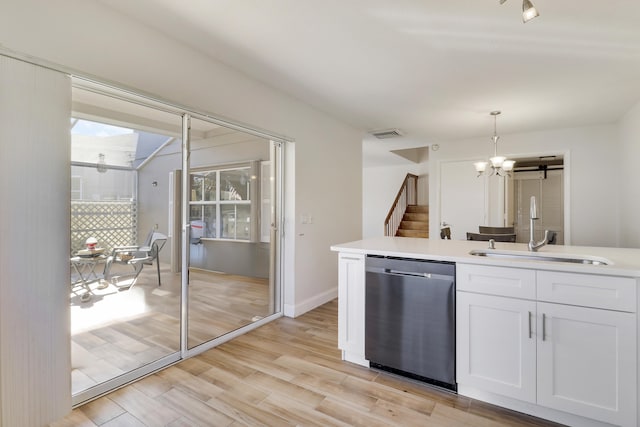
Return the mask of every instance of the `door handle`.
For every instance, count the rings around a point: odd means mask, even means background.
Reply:
[[[532,337],[532,313],[530,310],[528,313],[528,334],[530,340]]]
[[[425,273],[411,272],[398,270],[390,269],[385,269],[385,273],[396,274],[409,276],[413,276],[427,278],[431,278],[431,274],[429,273]]]
[[[546,317],[544,313],[542,315],[542,341],[545,341],[546,331]]]

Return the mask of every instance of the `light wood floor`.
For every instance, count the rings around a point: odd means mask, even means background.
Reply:
[[[90,301],[82,302],[79,293],[72,293],[71,299],[72,393],[76,393],[145,365],[179,350],[181,288],[179,275],[170,273],[168,269],[162,268],[162,286],[158,287],[157,278],[154,268],[149,268],[141,274],[137,282],[131,289],[119,291],[113,284],[104,289],[96,289],[97,283],[92,284],[93,295]],[[189,297],[189,331],[188,344],[190,348],[251,323],[270,314],[268,280],[194,270],[190,274]]]
[[[296,319],[282,318],[193,358],[181,362],[74,410],[67,418],[55,423],[51,427],[90,426],[249,426],[259,425],[274,426],[300,425],[309,426],[482,426],[557,426],[551,423],[428,387],[424,385],[341,361],[337,343],[337,301],[333,301]]]

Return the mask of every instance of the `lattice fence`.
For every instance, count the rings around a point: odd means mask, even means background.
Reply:
[[[115,246],[133,245],[137,244],[137,212],[136,203],[132,201],[71,201],[71,247],[73,255],[79,250],[85,248],[86,238],[95,237],[98,241],[98,246],[104,248],[109,251]]]

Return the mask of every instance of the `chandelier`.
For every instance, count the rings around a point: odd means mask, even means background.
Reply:
[[[508,176],[513,169],[515,161],[506,159],[504,156],[498,156],[497,151],[497,145],[499,138],[496,129],[497,116],[501,114],[501,111],[493,111],[489,114],[494,117],[494,134],[492,138],[492,141],[494,145],[494,155],[489,160],[489,162],[483,161],[473,163],[478,177],[482,176],[487,170],[487,166],[491,167],[489,175]]]

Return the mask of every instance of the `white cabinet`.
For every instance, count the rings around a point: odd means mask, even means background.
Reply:
[[[457,303],[457,380],[461,389],[468,387],[534,404],[518,408],[535,415],[549,416],[547,408],[615,425],[636,426],[637,367],[636,330],[636,279],[521,269],[521,274],[511,268],[459,265]],[[517,283],[519,277],[529,284],[533,273],[534,299],[528,285],[514,287],[502,285]],[[579,425],[579,421],[559,415],[555,419],[565,423]],[[536,412],[536,407],[545,408],[543,412]],[[506,296],[499,296],[501,286]]]
[[[617,425],[635,425],[636,367],[636,314],[613,311],[546,303],[538,303],[539,338],[537,344],[537,361],[538,381],[537,404]]]
[[[370,366],[364,357],[365,349],[364,341],[365,337],[365,256],[361,254],[339,253],[338,323],[338,346],[342,351],[342,359],[365,366]]]
[[[457,292],[457,382],[529,402],[536,402],[536,347],[533,316],[536,308],[535,302],[523,300],[462,292]]]

